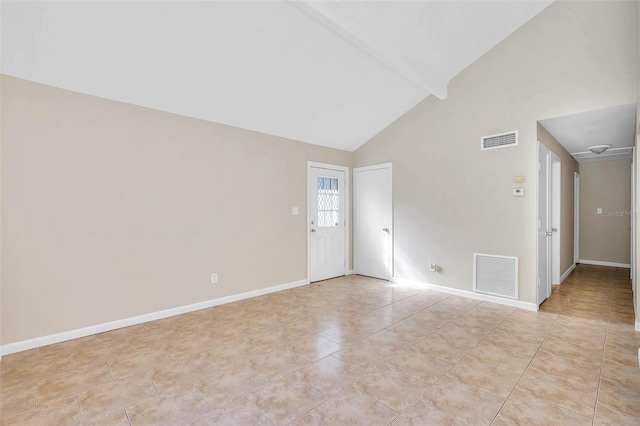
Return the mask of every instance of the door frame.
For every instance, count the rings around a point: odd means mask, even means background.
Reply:
[[[551,245],[548,239],[544,239],[547,243],[547,269],[546,273],[547,277],[547,295],[542,301],[539,293],[540,285],[540,247],[539,243],[540,237],[539,233],[540,211],[540,164],[541,160],[540,155],[540,148],[542,147],[546,151],[547,173],[546,179],[547,187],[546,195],[547,197],[547,227],[549,227],[550,214],[549,207],[549,202],[551,197],[549,192],[550,186],[550,156],[551,152],[545,145],[538,141],[536,148],[537,169],[536,178],[536,221],[535,225],[536,239],[536,279],[535,283],[536,289],[536,303],[539,307],[549,296],[549,291],[551,279],[551,258],[550,254],[551,250]]]
[[[579,172],[574,172],[574,262],[574,266],[579,263],[580,255],[579,257],[580,252],[579,248],[580,240],[580,176]]]
[[[549,285],[549,295],[551,295],[552,285],[561,283],[561,235],[562,231],[561,218],[562,190],[561,188],[562,176],[562,163],[561,158],[552,151],[550,151],[550,176],[551,204],[550,209],[551,223],[552,229],[555,225],[557,231],[553,231],[553,235],[551,243],[551,262],[552,276]]]
[[[391,204],[389,208],[390,225],[389,226],[389,241],[388,278],[387,278],[390,282],[394,277],[395,270],[394,267],[394,201],[393,180],[393,163],[391,162],[379,164],[354,168],[354,209],[355,207],[355,192],[357,191],[356,184],[356,172],[380,169],[389,169],[391,184]],[[354,223],[354,248],[357,235],[355,235],[357,217],[354,210],[354,215],[353,219]],[[356,260],[356,254],[354,251],[354,273],[358,274]]]
[[[344,271],[346,276],[349,272],[350,246],[349,242],[350,230],[350,220],[351,216],[350,205],[350,168],[347,166],[342,166],[331,164],[311,161],[307,161],[307,170],[305,182],[307,197],[306,204],[307,202],[306,225],[306,239],[307,251],[306,255],[307,269],[307,281],[310,282],[310,237],[311,227],[310,223],[311,219],[310,215],[311,205],[311,195],[308,189],[309,185],[310,170],[313,168],[344,172],[344,198],[345,202],[344,223],[345,248]]]

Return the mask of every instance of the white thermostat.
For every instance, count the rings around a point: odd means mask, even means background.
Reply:
[[[513,196],[516,197],[520,197],[524,196],[524,188],[513,188],[512,193]]]

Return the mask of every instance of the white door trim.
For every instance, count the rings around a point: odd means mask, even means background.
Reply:
[[[549,295],[551,295],[551,285],[561,283],[561,234],[562,230],[561,217],[562,193],[561,185],[562,181],[562,159],[550,150],[550,161],[551,169],[550,171],[551,183],[550,187],[551,191],[551,226],[557,228],[553,233],[551,245],[551,258],[552,278],[549,284],[550,288]]]
[[[350,168],[346,166],[342,166],[319,162],[307,161],[307,174],[305,182],[307,190],[307,205],[306,224],[307,258],[307,281],[310,281],[310,263],[309,259],[310,251],[310,239],[309,237],[311,228],[310,223],[311,219],[310,214],[311,207],[310,202],[310,195],[308,191],[308,182],[310,170],[311,168],[315,168],[338,171],[344,172],[345,206],[345,253],[344,272],[347,276],[350,256],[350,249],[349,238],[351,234],[350,229],[351,228],[350,221],[351,214],[350,209]]]
[[[580,259],[579,246],[580,240],[579,236],[580,232],[580,176],[578,172],[574,172],[574,265],[578,264]]]
[[[389,234],[389,238],[390,244],[389,248],[388,271],[388,280],[391,281],[394,277],[394,220],[393,197],[394,192],[393,189],[393,164],[390,162],[373,165],[354,168],[354,190],[355,192],[355,172],[362,172],[380,169],[389,169],[391,180],[391,202],[389,214],[390,219]],[[359,274],[356,263],[356,256],[354,252],[354,273]],[[354,230],[356,230],[355,223],[358,220],[354,214]],[[357,236],[354,234],[354,248]],[[354,192],[354,199],[356,193]]]
[[[546,152],[544,162],[545,160],[547,166],[546,169],[547,174],[546,179],[547,188],[546,192],[547,202],[547,228],[549,228],[549,202],[550,196],[549,192],[550,166],[550,155],[551,151],[544,145],[539,140],[536,146],[536,163],[537,167],[536,180],[536,262],[536,302],[538,306],[549,297],[548,290],[552,276],[551,275],[550,255],[547,259],[547,268],[546,272],[547,278],[547,287],[544,291],[548,293],[542,300],[540,293],[540,246],[539,242],[540,238],[540,231],[539,227],[540,219],[540,162],[541,164],[540,152],[541,148]],[[550,244],[547,243],[547,255],[550,251]]]

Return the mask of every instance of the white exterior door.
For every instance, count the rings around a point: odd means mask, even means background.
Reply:
[[[551,236],[549,207],[550,207],[549,175],[550,151],[542,144],[538,143],[539,150],[538,163],[539,161],[538,176],[538,214],[537,245],[538,269],[537,273],[538,277],[537,288],[537,302],[539,306],[548,297],[551,277],[550,258],[550,244]]]
[[[346,202],[347,189],[345,184],[346,180],[344,170],[337,170],[309,165],[308,172],[308,256],[309,279],[311,282],[346,275]]]
[[[356,274],[388,280],[392,279],[393,269],[393,220],[392,213],[393,209],[392,192],[392,168],[391,163],[354,169],[354,265]]]

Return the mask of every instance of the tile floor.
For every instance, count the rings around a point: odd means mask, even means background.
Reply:
[[[355,276],[346,277],[3,357],[0,367],[0,411],[2,424],[169,425],[262,425],[283,424],[306,425],[545,424],[640,424],[640,374],[637,357],[640,335],[633,330],[632,294],[627,269],[579,266],[537,313],[440,293],[396,286],[386,282]]]

